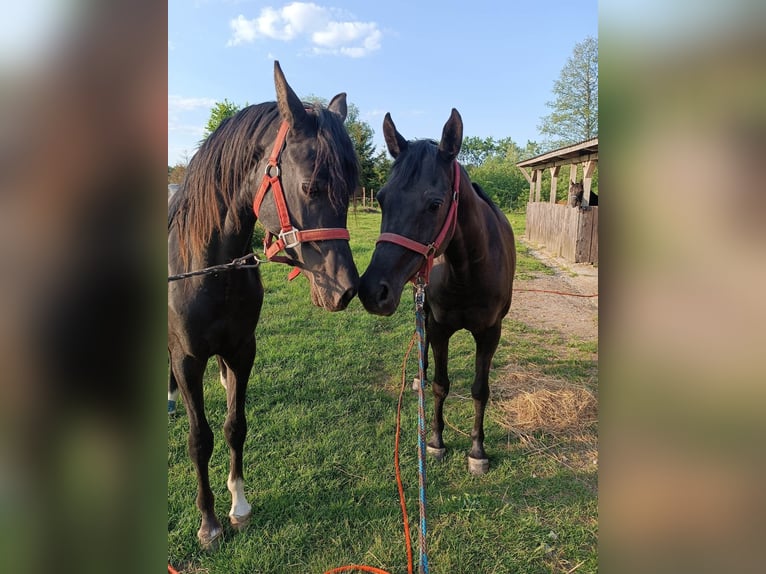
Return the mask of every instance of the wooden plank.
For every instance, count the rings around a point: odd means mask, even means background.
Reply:
[[[574,209],[564,205],[552,204],[548,202],[531,202],[527,204],[526,227],[526,237],[531,241],[541,246],[548,252],[572,262],[598,263],[598,206],[587,210]]]
[[[598,206],[590,208],[593,214],[592,236],[591,243],[591,250],[589,259],[589,263],[598,264],[599,260],[598,247],[599,240],[598,225],[598,216],[599,210]]]
[[[576,245],[574,261],[575,263],[589,262],[591,246],[592,223],[593,221],[592,212],[589,210],[578,210],[579,215],[576,233]]]

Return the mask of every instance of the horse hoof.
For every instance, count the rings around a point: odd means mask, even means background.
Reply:
[[[248,513],[247,515],[241,516],[230,514],[229,517],[231,525],[237,532],[244,530],[249,524],[251,520],[252,513]]]
[[[205,532],[201,527],[197,534],[202,549],[206,551],[211,551],[217,549],[222,538],[223,530],[221,527],[216,527],[214,530]]]
[[[169,398],[167,406],[167,411],[168,415],[172,415],[176,414],[176,401],[174,400],[170,400]]]
[[[428,445],[426,447],[426,451],[428,455],[432,456],[435,460],[440,461],[444,459],[446,452],[446,448],[439,448]]]
[[[476,459],[469,456],[468,459],[468,464],[469,472],[475,476],[479,476],[483,475],[487,473],[489,469],[489,459]]]

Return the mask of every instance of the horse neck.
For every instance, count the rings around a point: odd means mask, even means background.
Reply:
[[[252,251],[251,240],[256,219],[252,206],[252,198],[254,194],[250,189],[250,185],[246,182],[242,187],[228,209],[222,209],[221,216],[223,222],[219,231],[215,231],[208,247],[207,258],[209,262],[216,263],[227,262],[244,255]]]
[[[487,228],[487,221],[482,215],[484,201],[477,194],[465,170],[461,166],[461,177],[457,221],[455,230],[444,252],[444,256],[454,274],[462,275],[471,275],[473,268],[487,258],[485,256],[489,248]]]

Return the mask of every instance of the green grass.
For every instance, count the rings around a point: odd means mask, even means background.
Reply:
[[[208,416],[217,438],[211,464],[211,482],[216,498],[216,512],[226,525],[225,539],[215,552],[200,551],[195,537],[200,518],[195,506],[196,479],[186,451],[188,422],[183,406],[168,422],[168,560],[181,571],[192,573],[321,573],[344,564],[363,563],[397,574],[407,572],[399,504],[393,475],[394,423],[402,360],[413,329],[412,297],[404,293],[398,313],[388,319],[367,314],[356,298],[345,312],[329,313],[312,306],[305,278],[286,283],[287,267],[268,264],[262,268],[266,296],[257,334],[257,355],[247,397],[249,430],[245,450],[246,492],[255,512],[251,525],[241,533],[233,533],[225,521],[231,500],[225,486],[229,452],[221,432],[225,413],[225,398],[213,360],[204,378]],[[431,573],[539,573],[576,571],[581,574],[597,571],[597,502],[595,469],[578,469],[560,463],[555,455],[564,440],[540,434],[535,439],[546,448],[532,448],[498,424],[494,403],[490,402],[484,428],[491,469],[483,478],[469,475],[466,462],[473,411],[469,388],[473,373],[473,340],[466,331],[452,337],[450,367],[453,388],[444,413],[452,427],[445,430],[448,453],[443,463],[428,461],[428,536]],[[495,359],[491,382],[509,365],[546,371],[578,384],[593,379],[592,346],[575,341],[557,340],[509,319]],[[416,396],[407,390],[403,415],[401,464],[409,511],[414,553],[417,557]],[[379,227],[380,214],[359,212],[349,216],[352,248],[360,273],[368,266]],[[520,250],[519,268],[532,269],[537,263]],[[415,373],[416,359],[413,355],[408,370],[408,381]],[[521,236],[517,215],[511,216],[515,232]]]

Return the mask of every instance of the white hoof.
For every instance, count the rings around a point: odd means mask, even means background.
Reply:
[[[237,531],[241,531],[246,528],[249,524],[252,517],[252,513],[248,513],[247,515],[241,516],[230,514],[229,515],[230,522],[232,527]]]
[[[417,377],[416,376],[413,380],[412,385],[412,390],[417,392],[420,388],[421,383],[421,379]],[[423,382],[425,386],[424,385],[424,390],[428,384],[428,380],[424,380]]]

